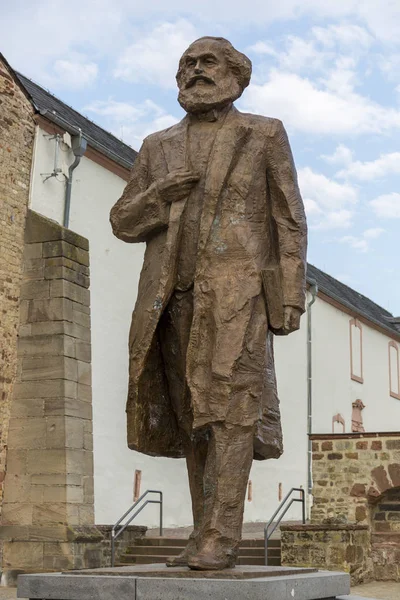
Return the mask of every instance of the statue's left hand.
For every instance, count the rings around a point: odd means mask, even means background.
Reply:
[[[289,334],[299,329],[300,327],[300,320],[302,312],[299,308],[291,306],[284,306],[284,333]]]

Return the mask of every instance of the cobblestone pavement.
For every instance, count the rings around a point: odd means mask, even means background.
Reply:
[[[367,598],[373,598],[381,600],[400,600],[400,583],[394,582],[374,582],[366,584],[360,585],[352,588],[351,593],[356,596],[359,596]]]

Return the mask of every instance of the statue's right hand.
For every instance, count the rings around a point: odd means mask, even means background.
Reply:
[[[162,198],[169,203],[181,200],[188,196],[192,188],[199,180],[199,176],[195,175],[192,171],[182,170],[180,171],[175,171],[170,173],[162,180],[157,183],[158,190]]]

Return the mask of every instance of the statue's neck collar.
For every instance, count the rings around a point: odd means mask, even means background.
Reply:
[[[215,122],[220,120],[225,117],[231,108],[233,103],[229,103],[229,104],[222,107],[215,107],[207,111],[199,113],[190,113],[189,118],[191,123],[202,122]]]

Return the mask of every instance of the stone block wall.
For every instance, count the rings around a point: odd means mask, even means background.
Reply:
[[[8,456],[3,507],[2,525],[90,525],[94,522],[90,338],[89,256],[87,240],[29,210],[27,221],[20,309],[20,323],[18,349],[18,366],[9,427]]]
[[[95,527],[26,527],[22,526],[18,528],[5,526],[0,527],[0,538],[8,547],[8,561],[12,563],[13,568],[4,568],[2,575],[2,585],[11,586],[16,585],[17,576],[22,573],[43,571],[47,572],[76,569],[107,567],[111,566],[111,545],[110,540],[111,526],[100,525]],[[135,545],[135,540],[145,535],[147,528],[142,526],[128,526],[115,543],[115,556],[117,564],[129,547]]]
[[[352,523],[371,523],[370,508],[386,491],[400,486],[400,432],[392,433],[373,433],[312,436],[313,452],[313,494],[312,523],[321,523],[333,518]]]
[[[282,564],[289,566],[310,566],[350,572],[353,584],[371,579],[400,581],[400,432],[377,433],[325,434],[311,436],[313,455],[313,504],[311,514],[311,523],[304,525],[281,525],[282,541]]]
[[[92,424],[89,261],[88,240],[29,210],[26,222],[23,273],[20,296],[20,319],[17,355],[17,374],[13,395],[9,425],[8,448],[0,538],[3,542],[3,575],[21,571],[44,571],[85,566],[99,566],[102,554],[99,544],[104,538],[94,526],[93,456]]]
[[[373,506],[371,512],[371,554],[373,566],[374,578],[380,580],[391,580],[400,581],[400,486],[386,491]]]
[[[282,562],[283,566],[312,567],[337,571],[344,571],[350,574],[353,585],[370,578],[371,568],[370,536],[368,525],[358,525],[332,524],[318,525],[308,524],[306,525],[281,525],[281,542]]]
[[[22,272],[22,256],[26,213],[28,204],[31,166],[35,125],[33,117],[34,111],[30,102],[24,93],[11,69],[0,55],[0,304],[1,308],[0,331],[0,516],[1,511],[6,462],[9,420],[12,392],[17,369],[17,343],[20,291]]]

